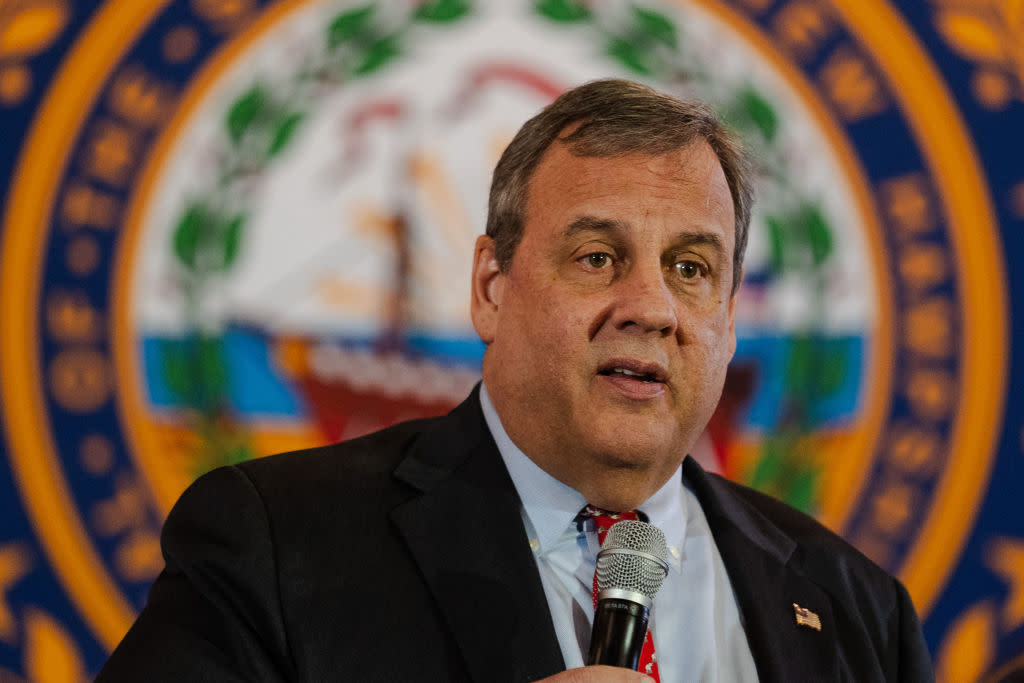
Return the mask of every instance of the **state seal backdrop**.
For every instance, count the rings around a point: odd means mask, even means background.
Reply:
[[[483,228],[491,167],[519,124],[569,86],[604,76],[624,77],[711,102],[758,158],[758,197],[738,314],[738,347],[721,403],[695,453],[704,464],[816,515],[904,581],[918,606],[942,681],[1010,680],[1024,668],[1024,517],[1019,500],[1024,452],[1018,320],[1024,283],[1014,267],[1024,229],[1024,3],[1019,0],[894,2],[875,0],[402,1],[198,0],[172,2],[11,0],[0,3],[0,154],[6,179],[0,247],[0,386],[3,426],[0,516],[0,680],[79,681],[95,673],[132,621],[161,565],[158,532],[169,507],[196,475],[220,465],[363,434],[400,420],[446,412],[477,382],[483,349],[468,319],[468,285],[473,239]]]

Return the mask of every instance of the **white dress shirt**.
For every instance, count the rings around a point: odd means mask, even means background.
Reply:
[[[679,472],[639,508],[667,536],[669,573],[654,600],[650,623],[662,683],[743,683],[758,680],[754,663],[744,632],[736,598],[699,502]],[[508,437],[484,387],[480,386],[480,397],[485,419],[522,502],[522,518],[539,571],[566,668],[582,667],[588,650],[593,617],[592,580],[599,546],[592,522],[578,532],[574,519],[587,502],[580,493],[547,474],[523,453]]]

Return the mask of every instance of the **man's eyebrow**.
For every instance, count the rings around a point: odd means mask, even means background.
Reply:
[[[683,232],[678,234],[674,244],[678,247],[688,247],[702,245],[710,246],[717,251],[725,253],[725,244],[721,237],[717,234],[710,232]]]
[[[631,229],[631,225],[628,221],[620,219],[600,218],[595,216],[586,215],[575,218],[566,228],[563,235],[568,239],[581,233],[589,232],[606,233],[614,235],[628,233]],[[698,230],[700,231],[685,231],[678,233],[672,244],[674,249],[680,249],[698,246],[708,246],[720,254],[726,254],[726,247],[722,238],[714,232]]]
[[[628,221],[617,219],[607,219],[588,215],[576,217],[567,227],[564,232],[564,237],[572,237],[583,232],[595,232],[618,233],[628,232],[630,225]]]

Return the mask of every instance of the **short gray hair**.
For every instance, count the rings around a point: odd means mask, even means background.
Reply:
[[[684,101],[630,81],[607,79],[590,82],[567,91],[523,125],[503,153],[494,171],[490,191],[486,234],[494,240],[496,257],[500,270],[507,271],[516,248],[522,239],[530,180],[543,155],[556,139],[566,145],[571,154],[582,157],[612,157],[636,153],[660,155],[683,149],[699,139],[706,141],[717,156],[725,175],[733,201],[735,218],[733,294],[739,287],[753,201],[753,176],[752,165],[736,136],[728,130],[708,106],[700,102]],[[559,139],[559,134],[572,124],[579,124],[572,133]]]

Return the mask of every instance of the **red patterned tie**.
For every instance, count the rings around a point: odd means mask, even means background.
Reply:
[[[584,509],[582,516],[590,516],[594,521],[599,543],[603,546],[608,531],[614,523],[623,520],[638,520],[638,514],[634,511],[619,513],[612,513],[588,504]],[[639,671],[660,682],[656,655],[654,651],[652,633],[649,628],[646,634],[639,661]],[[593,603],[596,610],[598,599],[598,588],[596,568],[592,584]]]

